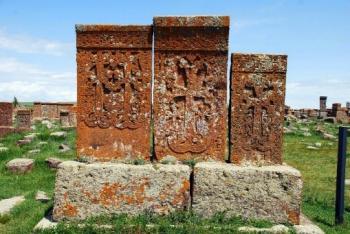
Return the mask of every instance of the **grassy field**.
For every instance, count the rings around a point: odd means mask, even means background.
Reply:
[[[11,135],[0,141],[4,146],[9,147],[9,151],[0,153],[0,199],[7,198],[18,195],[24,195],[27,200],[13,209],[10,214],[0,217],[0,233],[31,233],[36,224],[52,207],[52,202],[42,203],[35,200],[35,195],[38,190],[45,191],[51,198],[53,194],[55,171],[48,168],[45,162],[45,158],[52,157],[67,159],[75,159],[75,130],[68,130],[68,135],[66,139],[62,139],[50,137],[50,132],[60,130],[59,126],[50,130],[42,125],[36,125],[36,132],[40,133],[32,143],[21,147],[16,146],[17,140],[22,139],[25,133]],[[294,132],[285,135],[284,146],[284,161],[300,170],[304,178],[303,212],[323,229],[327,233],[350,233],[350,187],[347,187],[346,196],[346,205],[345,224],[341,226],[334,226],[334,203],[337,149],[337,141],[324,140],[316,131],[316,122],[307,124],[299,123],[291,123],[295,128]],[[238,227],[249,225],[260,227],[270,227],[271,223],[264,221],[256,221],[244,222],[238,218],[227,219],[220,214],[209,220],[203,220],[191,213],[181,212],[165,217],[154,217],[146,214],[131,219],[125,216],[111,217],[100,217],[84,222],[84,227],[78,227],[78,224],[60,225],[53,231],[46,231],[42,233],[111,233],[112,231],[126,233],[235,233]],[[25,156],[35,159],[35,165],[32,172],[24,175],[16,175],[6,171],[5,164],[11,159]],[[66,153],[59,153],[58,146],[62,143],[67,143],[73,149]],[[322,124],[327,132],[336,134],[337,125]],[[99,229],[96,224],[110,224],[113,229]],[[41,148],[41,152],[35,155],[28,155],[28,150]],[[315,145],[315,143],[322,143],[318,149],[307,149],[307,146]],[[350,178],[350,161],[347,165],[347,178]],[[303,136],[307,128],[312,136]],[[39,141],[47,141],[47,145],[39,146]],[[350,143],[348,149],[350,150]]]

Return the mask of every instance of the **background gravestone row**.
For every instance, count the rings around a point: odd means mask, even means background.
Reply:
[[[279,55],[261,55],[233,54],[231,66],[231,116],[229,120],[226,106],[227,88],[227,73],[229,17],[155,17],[153,26],[83,25],[77,25],[78,103],[77,148],[79,157],[100,161],[145,159],[149,160],[151,156],[151,87],[152,65],[152,38],[154,42],[154,74],[153,125],[155,159],[160,160],[173,156],[180,160],[187,160],[191,159],[224,161],[227,147],[228,123],[231,131],[230,158],[233,163],[256,162],[271,164],[282,164],[281,156],[286,66],[288,57]]]

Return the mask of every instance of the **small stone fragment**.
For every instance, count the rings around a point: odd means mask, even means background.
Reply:
[[[308,146],[305,148],[312,150],[317,150],[320,149],[314,146]]]
[[[303,136],[308,137],[312,135],[312,134],[308,132],[304,132],[303,135]]]
[[[24,196],[17,196],[10,198],[1,200],[0,203],[0,215],[3,215],[9,212],[15,206],[21,203],[25,200]]]
[[[318,142],[316,142],[315,145],[317,147],[321,147],[322,145],[322,143]]]
[[[49,135],[51,136],[61,138],[65,138],[67,136],[67,132],[61,131],[57,131],[59,132],[54,132]]]
[[[25,140],[28,140],[32,141],[36,138],[37,134],[38,133],[33,133],[29,134],[25,136],[24,137]]]
[[[45,217],[41,219],[36,225],[33,230],[33,231],[38,230],[43,230],[55,228],[57,226],[57,222],[54,222],[51,218],[47,217]]]
[[[337,138],[334,136],[334,135],[326,133],[323,133],[323,138],[329,140],[333,140]]]
[[[28,153],[31,154],[35,154],[40,153],[40,149],[32,149],[34,150],[29,150]]]
[[[284,225],[276,225],[269,228],[262,228],[250,227],[246,227],[246,226],[238,228],[238,231],[241,233],[263,233],[276,234],[280,234],[289,233],[289,228]]]
[[[64,144],[60,144],[59,147],[59,152],[63,153],[64,152],[70,151],[71,149],[68,145]]]
[[[44,191],[38,191],[35,198],[37,201],[46,202],[50,200],[50,199]]]
[[[31,171],[33,167],[34,161],[33,159],[19,158],[9,161],[6,165],[6,168],[12,172],[17,173],[25,173]]]
[[[53,128],[53,125],[51,121],[47,120],[43,120],[42,123],[43,125],[47,125],[45,126],[49,129]]]
[[[177,164],[178,162],[177,158],[173,156],[169,155],[166,156],[160,160],[160,163],[165,164]]]
[[[17,143],[18,146],[27,145],[25,144],[29,144],[33,141],[29,139],[21,139],[23,140],[18,140]]]
[[[4,152],[8,151],[8,148],[6,147],[0,146],[0,152]]]
[[[294,227],[297,234],[324,234],[324,232],[316,225],[309,220],[305,215],[301,214],[300,217],[300,223],[301,224],[292,226]]]
[[[47,145],[49,143],[47,142],[41,141],[43,142],[39,142],[38,145],[40,146]]]
[[[63,162],[63,160],[56,158],[52,158],[54,157],[50,158],[49,158],[44,161],[48,164],[49,169],[50,168],[52,168],[57,169],[59,165],[59,164]]]

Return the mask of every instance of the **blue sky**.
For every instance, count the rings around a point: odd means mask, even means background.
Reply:
[[[333,102],[340,102],[344,105],[346,101],[350,101],[350,1],[274,0],[237,1],[229,0],[195,1],[187,0],[167,1],[163,0],[133,1],[86,0],[82,1],[0,0],[0,100],[12,100],[14,95],[21,101],[75,101],[76,97],[75,31],[73,26],[78,23],[151,24],[153,15],[229,15],[231,19],[230,40],[230,52],[284,53],[288,55],[287,91],[286,104],[296,107],[318,107],[318,99],[320,95],[328,95],[328,106]]]

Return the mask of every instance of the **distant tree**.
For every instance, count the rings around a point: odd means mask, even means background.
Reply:
[[[16,107],[20,104],[19,103],[16,97],[14,97],[13,102],[13,106]]]

